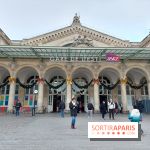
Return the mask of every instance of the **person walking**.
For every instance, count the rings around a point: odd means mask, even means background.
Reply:
[[[19,116],[20,109],[22,106],[20,101],[18,100],[17,99],[15,107],[16,111],[16,116]]]
[[[114,104],[115,104],[115,110],[114,108],[115,114],[119,114],[118,113],[119,106],[118,108],[118,102],[116,100]]]
[[[91,118],[92,119],[94,108],[93,104],[90,102],[87,104],[88,112],[88,118]]]
[[[75,129],[76,120],[78,107],[77,102],[74,96],[73,95],[72,100],[69,104],[69,106],[71,114],[72,119],[71,122],[71,128],[74,129]]]
[[[108,103],[109,117],[110,120],[112,118],[114,121],[114,114],[115,104],[112,100],[111,98],[110,101]]]
[[[65,104],[63,100],[62,99],[59,105],[60,116],[63,118],[64,118],[64,114]]]
[[[105,115],[107,111],[106,104],[104,100],[100,105],[99,109],[100,107],[100,112],[102,115],[102,117],[105,121]]]
[[[137,109],[138,109],[140,113],[141,119],[142,121],[143,115],[144,106],[143,103],[140,99],[137,103]]]

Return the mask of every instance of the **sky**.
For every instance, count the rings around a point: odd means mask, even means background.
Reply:
[[[149,34],[150,30],[150,0],[0,0],[0,27],[6,34],[11,40],[20,40],[30,38],[39,35],[43,34],[71,25],[73,18],[76,12],[80,16],[80,20],[82,25],[93,29],[106,34],[119,38],[123,40],[128,40],[132,42],[140,42]]]

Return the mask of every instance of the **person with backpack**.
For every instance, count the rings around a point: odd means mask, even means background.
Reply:
[[[88,110],[87,114],[88,112],[88,119],[90,117],[92,120],[93,110],[94,112],[94,107],[92,103],[90,101],[87,105]]]

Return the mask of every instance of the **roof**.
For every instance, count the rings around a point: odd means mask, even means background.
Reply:
[[[109,47],[109,48],[104,47],[96,48],[82,48],[62,47],[56,47],[40,46],[36,47],[22,46],[0,46],[0,58],[7,58],[11,59],[20,58],[24,58],[31,59],[29,58],[40,59],[48,59],[53,58],[62,60],[62,58],[65,58],[66,61],[69,61],[77,59],[80,60],[86,59],[87,60],[93,58],[97,58],[97,61],[105,60],[106,58],[106,54],[111,53],[112,53],[120,57],[120,59],[125,60],[133,60],[137,59],[144,60],[149,60],[150,58],[150,48],[113,48]]]

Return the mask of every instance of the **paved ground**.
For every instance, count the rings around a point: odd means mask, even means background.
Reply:
[[[66,114],[65,118],[60,118],[58,114],[39,114],[34,117],[31,117],[31,114],[26,114],[16,117],[11,114],[0,114],[0,150],[120,150],[118,149],[125,150],[150,150],[150,115],[144,115],[144,120],[142,124],[142,127],[144,131],[144,136],[142,136],[142,141],[90,141],[87,137],[87,124],[89,120],[85,114],[79,114],[77,120],[77,129],[70,129],[70,116]],[[120,114],[116,117],[115,121],[128,121],[127,115],[120,115]],[[102,121],[101,117],[96,113],[92,121]],[[106,121],[109,121],[108,116],[106,116]]]

